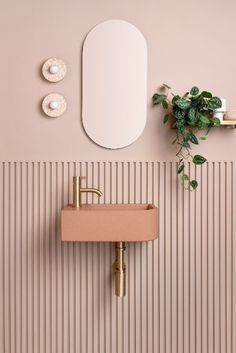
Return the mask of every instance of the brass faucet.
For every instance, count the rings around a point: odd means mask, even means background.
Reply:
[[[83,178],[84,179],[86,179],[86,177],[80,176],[74,176],[73,179],[73,206],[76,208],[80,208],[82,204],[81,199],[81,194],[85,192],[91,192],[97,194],[99,197],[102,196],[102,192],[99,190],[95,188],[82,188],[81,186]]]
[[[126,294],[126,265],[124,261],[124,252],[126,248],[125,243],[126,242],[116,242],[115,244],[116,258],[115,262],[113,264],[113,270],[115,274],[115,295],[121,297],[125,296]]]

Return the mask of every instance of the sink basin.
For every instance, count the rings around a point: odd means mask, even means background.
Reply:
[[[71,204],[61,210],[61,240],[66,241],[95,242],[137,242],[153,240],[157,238],[158,232],[158,211],[157,207],[151,204],[88,204],[76,209]]]

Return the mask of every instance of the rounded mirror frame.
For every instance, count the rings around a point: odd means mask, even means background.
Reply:
[[[147,116],[147,46],[146,41],[143,35],[134,25],[122,20],[109,20],[98,25],[91,30],[84,41],[82,71],[83,78],[82,91],[82,117],[84,129],[89,137],[97,144],[106,148],[113,149],[117,149],[125,147],[131,144],[140,137],[145,127]]]

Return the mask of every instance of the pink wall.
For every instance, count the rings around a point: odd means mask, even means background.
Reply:
[[[205,89],[213,90],[217,95],[227,98],[229,109],[236,109],[235,92],[235,32],[236,28],[235,17],[236,5],[234,1],[213,0],[196,2],[184,0],[170,2],[162,0],[157,1],[109,0],[64,1],[34,2],[29,0],[15,1],[10,0],[1,5],[0,22],[1,68],[1,85],[0,160],[166,160],[173,160],[174,148],[170,144],[173,132],[169,131],[162,124],[161,113],[150,106],[151,95],[162,82],[170,83],[177,91],[183,92],[195,84]],[[95,25],[110,18],[119,18],[129,21],[140,28],[147,40],[149,55],[148,88],[148,122],[144,132],[137,142],[125,149],[117,151],[109,151],[97,146],[90,141],[82,130],[80,117],[81,105],[81,47],[86,34]],[[236,132],[221,128],[214,131],[208,141],[197,149],[201,152],[206,149],[209,160],[233,160],[236,143]],[[55,90],[64,94],[68,102],[68,111],[63,117],[54,120],[45,118],[38,107],[43,96]],[[41,79],[39,71],[44,60],[52,56],[62,57],[68,65],[68,74],[65,80],[55,85]]]
[[[236,208],[235,163],[210,163],[197,170],[191,167],[189,171],[203,182],[197,193],[187,193],[175,180],[176,163],[164,162],[150,162],[46,163],[29,162],[25,163],[0,163],[0,191],[3,196],[0,205],[1,224],[0,231],[0,251],[1,257],[0,288],[0,353],[92,353],[96,352],[153,353],[174,352],[205,353],[236,352],[236,307],[235,303],[236,293],[236,222],[233,216]],[[60,238],[60,209],[71,200],[72,185],[71,180],[74,173],[87,175],[88,185],[97,185],[104,193],[101,203],[155,202],[160,208],[160,239],[147,243],[127,244],[126,261],[128,274],[127,283],[127,295],[123,300],[114,296],[114,277],[111,273],[111,266],[115,256],[113,244],[61,243]],[[96,202],[97,198],[90,195],[83,202]]]
[[[192,176],[196,172],[200,185],[196,193],[185,192],[176,181],[174,154],[175,149],[170,144],[173,132],[162,125],[161,112],[151,107],[151,95],[162,82],[170,83],[178,91],[185,91],[194,84],[213,91],[219,96],[227,98],[229,109],[236,110],[234,73],[235,69],[235,17],[236,3],[232,1],[215,0],[192,2],[180,0],[172,3],[165,1],[102,0],[33,2],[28,0],[14,1],[2,2],[0,15],[1,79],[0,160],[5,161],[0,163],[0,343],[0,353],[104,353],[168,353],[172,352],[205,353],[236,353],[236,279],[236,226],[234,217],[236,206],[235,163],[236,131],[217,127],[197,151],[206,155],[210,162],[196,169],[191,166]],[[86,34],[95,24],[111,18],[120,18],[135,24],[146,37],[149,51],[148,86],[148,119],[146,128],[139,140],[127,148],[117,151],[106,150],[92,143],[83,132],[80,119],[81,103],[81,45]],[[111,274],[111,264],[114,258],[113,246],[106,244],[62,244],[60,240],[59,223],[60,208],[70,200],[71,178],[74,173],[88,175],[88,184],[99,185],[105,192],[101,202],[155,202],[160,208],[160,239],[146,244],[131,244],[127,247],[128,293],[122,301],[113,296],[113,278]],[[42,98],[53,90],[62,93],[68,100],[68,112],[59,119],[47,119],[41,113],[39,105]],[[47,83],[40,76],[41,63],[50,56],[58,56],[66,61],[68,68],[67,78],[56,85]],[[92,202],[90,196],[83,201]]]

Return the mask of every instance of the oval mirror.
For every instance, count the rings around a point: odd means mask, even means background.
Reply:
[[[85,40],[83,47],[83,95],[82,116],[84,128],[88,136],[97,144],[107,148],[114,149],[122,148],[134,142],[142,133],[146,124],[147,104],[147,47],[145,39],[142,34],[134,25],[122,20],[109,20],[98,25],[90,31]]]

